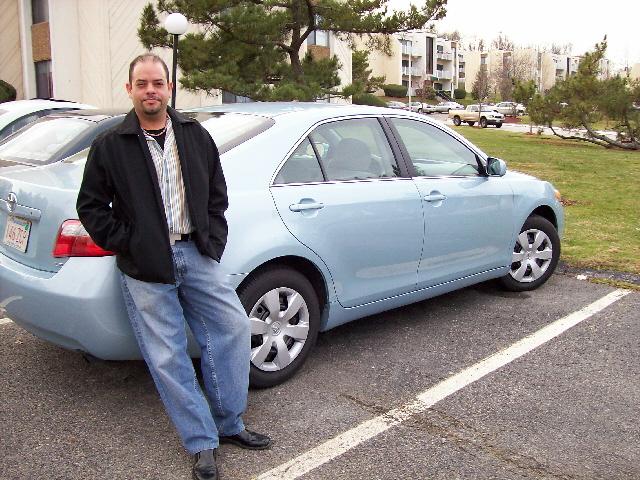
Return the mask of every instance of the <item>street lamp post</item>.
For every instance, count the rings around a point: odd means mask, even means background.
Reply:
[[[178,37],[186,32],[188,26],[188,22],[185,16],[180,13],[170,13],[165,20],[165,28],[167,32],[173,35],[173,51],[172,74],[172,93],[171,104],[172,108],[175,108],[176,102],[176,90],[177,86],[176,77],[177,71],[178,41]]]
[[[411,111],[411,105],[412,95],[411,91],[412,85],[412,40],[408,40],[409,52],[409,85],[408,91],[409,103],[409,111]]]

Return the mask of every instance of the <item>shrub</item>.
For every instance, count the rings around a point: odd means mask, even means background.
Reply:
[[[466,90],[463,88],[458,88],[454,90],[454,98],[457,99],[462,99],[466,98],[466,94],[467,94]]]
[[[382,86],[386,97],[394,97],[401,98],[407,96],[408,87],[403,85],[393,84],[386,84]]]
[[[376,96],[368,93],[364,93],[360,94],[356,94],[352,96],[352,103],[360,105],[381,106],[383,107],[387,105],[383,100]]]
[[[16,90],[12,85],[5,81],[0,79],[0,103],[8,101],[14,101],[17,95]]]
[[[436,98],[436,92],[434,88],[429,86],[424,88],[424,99],[431,100],[437,99]]]

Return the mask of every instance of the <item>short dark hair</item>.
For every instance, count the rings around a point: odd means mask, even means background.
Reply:
[[[132,76],[135,65],[147,61],[157,62],[161,63],[166,75],[167,83],[169,82],[169,72],[168,68],[166,64],[162,58],[156,54],[149,52],[147,52],[136,57],[132,60],[129,66],[129,85],[132,81]]]

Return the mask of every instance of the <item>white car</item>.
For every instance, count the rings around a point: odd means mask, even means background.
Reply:
[[[464,106],[452,101],[446,101],[433,105],[429,104],[425,104],[424,113],[447,113],[451,110],[460,109],[464,109]]]
[[[497,104],[492,108],[506,116],[525,115],[526,109],[522,104],[514,102],[501,102]]]
[[[96,107],[89,105],[65,101],[38,99],[22,100],[0,103],[0,140],[4,139],[26,125],[46,115],[55,111],[60,111],[80,109],[95,109]]]

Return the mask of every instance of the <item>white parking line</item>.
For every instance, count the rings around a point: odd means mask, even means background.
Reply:
[[[418,395],[415,401],[367,421],[300,455],[281,465],[259,475],[256,480],[293,480],[319,467],[364,442],[374,437],[418,413],[424,412],[435,404],[468,385],[515,360],[559,335],[627,295],[631,291],[616,290],[578,311],[572,313],[554,322],[500,351],[461,371]]]
[[[13,322],[9,319],[7,318],[3,318],[1,319],[0,320],[0,325],[9,324],[7,323],[11,323]]]

